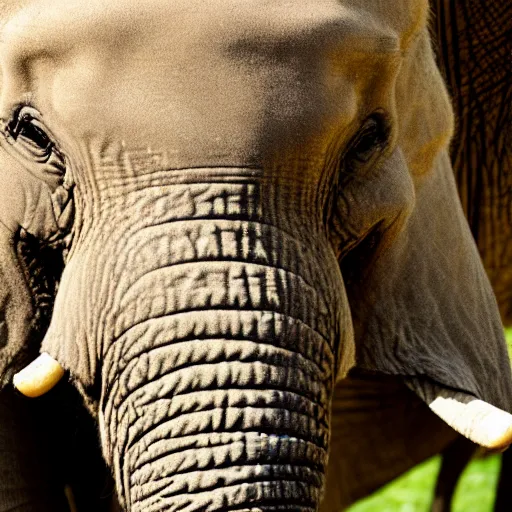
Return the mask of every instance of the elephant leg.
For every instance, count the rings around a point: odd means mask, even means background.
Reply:
[[[454,492],[460,476],[477,449],[477,446],[465,437],[459,436],[456,440],[447,447],[442,456],[442,462],[439,474],[437,480],[432,508],[432,512],[449,512],[451,509],[451,504]]]

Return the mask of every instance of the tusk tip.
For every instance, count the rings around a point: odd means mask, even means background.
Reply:
[[[64,375],[64,370],[60,364],[48,354],[44,353],[18,373],[13,376],[13,383],[16,389],[24,395],[31,398],[35,398],[43,395],[49,391],[61,380]]]
[[[464,398],[463,400],[439,396],[429,404],[430,408],[453,428],[472,441],[492,451],[502,451],[512,444],[512,415],[492,405],[481,400]]]
[[[512,423],[507,426],[503,428],[501,433],[499,433],[489,440],[487,448],[490,450],[497,452],[502,452],[506,450],[512,443]]]

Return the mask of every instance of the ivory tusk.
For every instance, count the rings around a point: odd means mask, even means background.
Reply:
[[[62,378],[65,372],[61,365],[47,353],[42,353],[39,357],[18,373],[13,376],[13,385],[24,395],[31,398],[36,398],[50,391]]]
[[[502,450],[512,444],[512,415],[486,402],[464,394],[451,392],[445,396],[439,395],[429,404],[431,410],[455,430],[472,441],[491,450]]]

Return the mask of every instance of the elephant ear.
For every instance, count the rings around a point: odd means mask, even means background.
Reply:
[[[37,355],[37,345],[30,341],[32,331],[31,324],[34,313],[33,303],[26,278],[19,261],[16,249],[17,243],[14,234],[0,223],[0,390],[12,379],[13,374],[20,365],[35,352]]]
[[[334,504],[346,504],[367,494],[448,444],[456,434],[435,418],[434,413],[456,430],[476,443],[497,450],[512,443],[512,383],[510,365],[496,301],[460,204],[447,149],[453,121],[446,92],[433,58],[426,30],[405,55],[396,85],[396,107],[399,130],[397,143],[402,156],[384,165],[402,165],[414,181],[415,205],[400,232],[374,234],[345,257],[341,264],[353,317],[356,347],[356,370],[348,380],[339,382],[335,392],[332,419],[333,424],[326,510],[336,510]]]
[[[0,389],[12,382],[13,375],[37,356],[44,333],[48,327],[59,277],[63,268],[63,251],[73,215],[72,188],[62,182],[56,184],[54,175],[46,182],[44,174],[35,175],[27,170],[14,156],[13,150],[0,135]]]
[[[509,412],[512,408],[512,385],[509,360],[496,301],[459,202],[447,154],[443,150],[434,161],[433,169],[417,179],[415,207],[403,231],[359,275],[355,270],[366,242],[342,264],[354,322],[357,367],[367,371],[403,377],[408,385],[435,410],[440,398],[458,400],[454,393],[464,394]],[[484,444],[483,439],[472,438],[477,443]],[[471,438],[471,432],[460,431]]]
[[[4,225],[0,224],[0,389],[12,382],[13,375],[25,366],[37,356],[43,336],[48,327],[58,280],[62,266],[62,251],[44,244],[21,228],[17,233],[10,232]]]

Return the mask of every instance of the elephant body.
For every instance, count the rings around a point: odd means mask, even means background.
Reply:
[[[201,2],[152,0],[28,1],[5,3],[0,51],[2,74],[0,154],[2,194],[0,209],[3,331],[0,374],[4,385],[13,382],[24,395],[37,396],[55,384],[65,369],[97,422],[103,456],[112,473],[121,506],[127,511],[318,510],[322,503],[330,511],[379,482],[362,478],[374,463],[368,453],[389,435],[389,454],[402,469],[455,437],[452,427],[479,444],[498,449],[512,442],[512,381],[496,302],[459,202],[447,149],[454,127],[449,99],[430,46],[427,1],[369,3],[360,1]],[[34,262],[44,250],[56,251],[58,264],[36,273],[18,239],[31,236],[38,244]],[[347,443],[370,464],[364,472],[355,471],[339,453]],[[419,425],[425,427],[417,451],[411,454],[401,440]],[[326,479],[329,451],[339,481]],[[44,356],[21,371],[21,366],[39,349]],[[25,494],[26,512],[43,505]],[[49,510],[64,506],[61,497]]]

